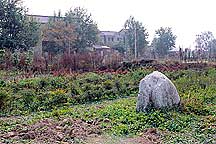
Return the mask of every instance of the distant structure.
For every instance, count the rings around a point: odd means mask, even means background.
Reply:
[[[113,48],[114,47],[120,44],[122,45],[126,45],[126,31],[127,30],[123,29],[118,32],[114,31],[100,31],[99,36],[99,42],[90,49],[95,51],[102,56],[107,55],[105,54],[116,52]],[[43,25],[40,26],[42,26],[46,24],[51,20],[49,19],[59,19],[59,17],[52,16],[36,15],[27,15],[28,19],[31,21],[35,21]],[[35,50],[41,54],[42,52],[43,42],[42,38],[36,47]],[[63,17],[60,17],[60,19],[63,19]]]
[[[40,24],[41,24],[41,30],[43,27],[43,26],[47,24],[50,20],[55,19],[62,19],[65,17],[52,16],[36,15],[32,15],[28,14],[27,17],[29,21],[34,21]],[[42,30],[41,31],[41,39],[39,39],[39,41],[36,46],[37,47],[32,48],[34,49],[34,53],[37,55],[42,55],[43,44],[44,42],[42,38]]]
[[[118,32],[114,31],[100,31],[99,36],[99,44],[105,46],[111,47],[120,43],[125,44],[126,40],[126,38],[125,29],[122,29],[122,30]],[[35,21],[41,24],[47,24],[51,18],[52,19],[56,18],[58,19],[59,17],[52,16],[36,15],[27,15],[27,17],[28,17],[30,21]],[[64,17],[60,17],[61,19]]]
[[[49,16],[37,15],[32,15],[28,14],[27,17],[29,21],[34,21],[41,24],[41,29],[42,29],[43,26],[49,22],[50,18],[53,18],[53,16]],[[34,54],[37,55],[42,55],[42,50],[43,46],[41,45],[43,45],[42,34],[42,30],[41,30],[40,37],[41,37],[38,42],[36,46],[34,48],[33,46]]]
[[[120,63],[118,62],[122,62],[123,58],[121,54],[116,50],[107,46],[94,45],[92,49],[92,51],[94,51],[96,55],[101,57],[102,59],[102,63],[103,65],[107,65],[112,63],[114,61]]]
[[[126,36],[124,30],[122,30],[118,32],[114,31],[100,31],[100,35],[99,33],[100,39],[100,43],[103,45],[109,46],[111,47],[120,43],[124,44],[125,42]]]
[[[118,32],[114,31],[100,31],[99,37],[100,37],[99,43],[102,45],[103,45],[107,46],[112,47],[121,43],[122,44],[126,44],[126,36],[125,31],[123,28],[122,30]]]
[[[37,15],[29,15],[31,14],[27,15],[27,18],[31,21],[35,21],[43,25],[43,24],[47,24],[50,20],[51,19],[63,19],[64,17],[55,16],[51,16]]]
[[[54,17],[55,16],[50,16],[36,15],[27,15],[28,19],[31,21],[35,21],[41,24],[45,24],[49,22],[49,19]]]
[[[171,59],[180,60],[181,58],[180,59],[181,55],[180,53],[181,49],[182,48],[174,48],[168,51],[168,53],[167,58]]]

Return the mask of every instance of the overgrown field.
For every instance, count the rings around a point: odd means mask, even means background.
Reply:
[[[127,143],[137,143],[141,141],[156,143],[216,143],[216,68],[189,70],[180,70],[172,72],[165,71],[164,73],[173,81],[177,88],[181,98],[181,107],[169,110],[152,110],[147,113],[137,113],[135,109],[139,82],[143,77],[154,70],[140,68],[135,70],[131,70],[124,74],[116,74],[106,73],[102,74],[92,73],[76,74],[65,76],[54,77],[50,75],[43,76],[39,76],[32,78],[20,78],[16,76],[20,73],[8,73],[4,71],[0,71],[0,116],[0,143],[10,143],[14,142],[19,143],[59,143],[63,142],[68,143],[92,143],[87,139],[94,134],[94,137],[107,135],[116,141],[109,143],[121,143],[121,139],[133,139]]]

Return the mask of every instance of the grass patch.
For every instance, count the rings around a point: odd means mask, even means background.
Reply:
[[[186,70],[174,72],[165,72],[166,75],[173,81],[177,88],[182,102],[182,109],[160,110],[152,110],[147,113],[136,113],[136,97],[138,90],[139,81],[152,70],[137,69],[130,72],[124,75],[120,74],[113,75],[109,74],[103,74],[89,73],[85,75],[62,77],[39,77],[12,81],[1,78],[0,82],[1,112],[0,125],[1,129],[0,133],[0,137],[12,131],[16,131],[19,127],[33,125],[38,122],[45,119],[51,119],[57,122],[61,122],[65,119],[70,118],[74,120],[80,120],[84,123],[91,124],[96,123],[101,131],[106,135],[110,135],[118,138],[125,137],[133,137],[140,136],[147,129],[156,129],[160,134],[161,140],[165,143],[215,143],[216,124],[216,69],[210,69],[199,71]],[[0,142],[6,142],[6,139],[1,138]],[[27,140],[31,142],[31,138]]]

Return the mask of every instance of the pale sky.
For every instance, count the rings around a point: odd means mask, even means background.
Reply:
[[[193,48],[193,44],[195,40],[195,35],[203,31],[212,31],[216,38],[216,0],[23,0],[26,7],[29,8],[29,14],[48,15],[53,15],[54,11],[62,10],[62,14],[67,11],[72,7],[73,8],[79,6],[85,8],[92,14],[93,18],[96,22],[100,30],[113,31],[118,31],[122,29],[126,20],[131,16],[135,16],[135,19],[143,23],[150,35],[149,39],[150,43],[154,35],[155,31],[161,27],[172,27],[174,35],[177,35],[177,40],[176,47],[180,46]]]

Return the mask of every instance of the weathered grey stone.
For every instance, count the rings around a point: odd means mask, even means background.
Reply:
[[[139,111],[145,112],[148,109],[153,107],[154,108],[158,109],[167,107],[169,108],[178,105],[180,102],[180,98],[176,88],[172,82],[163,74],[161,72],[155,71],[154,72],[148,75],[140,81],[139,87],[139,91],[136,109],[139,113]]]

